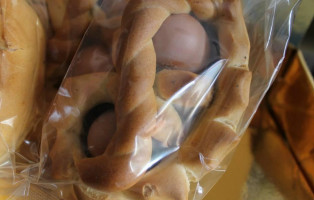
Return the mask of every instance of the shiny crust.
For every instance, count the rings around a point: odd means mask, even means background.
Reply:
[[[1,139],[0,146],[0,160],[8,158],[4,155],[9,151],[14,152],[22,142],[28,132],[32,129],[36,113],[36,109],[35,104],[39,97],[39,93],[43,84],[44,67],[45,37],[45,32],[35,12],[25,0],[19,0],[15,1],[7,0],[0,0],[0,7],[0,71],[1,76],[0,81],[1,106],[0,119],[0,135]]]

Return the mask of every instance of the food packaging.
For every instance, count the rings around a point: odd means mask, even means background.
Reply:
[[[207,0],[197,1],[174,0],[170,1],[155,1],[118,0],[103,2],[93,14],[93,18],[57,92],[42,124],[40,150],[36,153],[39,157],[36,167],[23,170],[27,182],[26,189],[32,184],[49,189],[56,199],[202,199],[224,172],[231,158],[231,153],[238,144],[260,102],[273,81],[282,62],[289,37],[293,14],[297,1],[288,2],[280,1],[244,1],[236,0],[214,1]],[[77,25],[86,24],[79,15]],[[53,28],[59,27],[60,23],[53,23]],[[75,38],[77,32],[74,31],[70,38]],[[64,15],[72,16],[69,9]],[[61,33],[67,29],[60,28]]]
[[[0,99],[1,103],[0,120],[0,172],[3,183],[0,189],[0,195],[8,196],[8,194],[12,192],[11,196],[21,196],[26,195],[31,181],[36,179],[40,157],[40,146],[42,127],[44,117],[48,109],[63,78],[81,39],[92,17],[94,1],[90,1],[84,5],[81,1],[70,1],[22,0],[13,1],[9,0],[3,0],[0,4],[1,27],[0,32],[2,36],[0,40],[1,52],[0,67],[1,65],[1,94]],[[79,26],[73,22],[75,17],[86,12],[84,22],[81,21]],[[63,40],[69,40],[70,46],[56,45],[51,40],[55,41],[59,44],[64,43]],[[58,16],[60,27],[53,26],[56,16]],[[71,11],[71,17],[67,10],[63,10],[69,14],[62,16],[62,7]],[[75,30],[75,36],[70,34],[70,30]],[[78,41],[76,47],[72,41]],[[63,51],[62,55],[58,52]],[[52,4],[56,7],[52,8]]]

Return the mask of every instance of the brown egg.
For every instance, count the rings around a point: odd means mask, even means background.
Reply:
[[[116,122],[115,115],[114,111],[107,111],[101,115],[95,120],[91,126],[88,134],[87,141],[88,149],[92,156],[97,156],[102,154],[105,150],[111,139],[111,138],[115,132],[116,128]]]
[[[71,74],[71,76],[76,76],[90,73],[97,72],[109,71],[113,66],[111,62],[111,59],[109,55],[103,47],[99,46],[92,46],[83,50],[76,56],[77,58],[72,67],[73,68]]]
[[[173,15],[167,18],[159,30],[153,38],[153,41],[157,57],[157,64],[162,65],[171,66],[178,69],[186,70],[194,72],[200,72],[204,68],[209,57],[209,42],[206,31],[200,23],[193,17],[187,14],[176,14],[178,15]]]

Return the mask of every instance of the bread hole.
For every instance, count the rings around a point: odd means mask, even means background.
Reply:
[[[114,110],[114,105],[110,103],[104,103],[98,105],[94,107],[84,116],[83,121],[83,131],[81,135],[81,141],[84,153],[88,157],[92,157],[100,155],[104,152],[116,129],[116,122]]]

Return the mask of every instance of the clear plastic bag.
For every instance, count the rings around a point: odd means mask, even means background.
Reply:
[[[94,1],[73,1],[19,0],[15,1],[7,0],[3,0],[0,4],[0,22],[1,26],[0,31],[1,35],[0,44],[1,59],[0,60],[1,71],[0,106],[0,171],[3,182],[2,187],[0,187],[0,195],[8,196],[10,191],[14,191],[9,196],[23,196],[28,194],[30,183],[36,181],[40,156],[40,147],[42,126],[44,117],[55,94],[63,78],[77,48],[78,44],[75,45],[72,40],[80,41],[92,17]],[[62,44],[65,39],[70,41],[68,46],[60,45],[56,45],[50,40],[57,41],[61,41],[57,44]],[[78,25],[76,18],[85,13],[85,21],[80,20]],[[64,12],[68,12],[65,16],[61,16],[61,4],[65,8]],[[61,27],[53,26],[56,16]],[[62,55],[58,52],[63,51]],[[67,10],[71,10],[70,14]],[[54,68],[50,68],[53,64]],[[76,33],[71,34],[71,31]]]
[[[23,142],[27,134],[33,131],[37,124],[41,99],[40,94],[43,88],[44,75],[45,41],[46,36],[45,31],[36,13],[26,1],[20,1],[14,2],[13,1],[1,1],[1,38],[0,42],[1,46],[1,57],[0,61],[1,69],[1,90],[0,133],[0,164],[1,168],[14,168],[16,157],[15,153],[17,149]],[[24,19],[29,19],[23,23]]]
[[[43,130],[42,151],[42,179],[48,181],[53,180],[57,183],[73,183],[77,195],[92,198],[93,194],[106,195],[110,198],[122,198],[202,199],[226,169],[232,150],[236,146],[262,98],[269,87],[282,61],[289,36],[293,10],[297,2],[275,1],[251,1],[243,4],[243,17],[240,1],[230,1],[216,2],[219,9],[213,11],[210,3],[202,5],[192,4],[193,16],[200,21],[209,39],[210,53],[206,54],[206,66],[197,69],[181,66],[175,55],[168,56],[173,58],[172,63],[157,63],[167,61],[168,50],[158,46],[164,41],[158,39],[158,31],[170,14],[189,13],[190,6],[185,1],[174,1],[167,3],[160,1],[130,2],[123,15],[121,29],[119,21],[125,1],[115,1],[109,6],[107,1],[89,29],[58,92]],[[103,41],[95,37],[97,25],[109,34],[113,32],[112,36]],[[121,12],[111,15],[110,11],[118,10],[112,7],[119,7]],[[202,46],[198,46],[199,52],[193,56],[202,54]],[[287,8],[279,11],[278,7]],[[167,55],[162,55],[164,49]],[[184,23],[190,19],[183,19]]]
[[[198,200],[203,198],[225,171],[231,156],[249,122],[273,80],[283,59],[289,37],[293,14],[297,1],[270,0],[241,2],[236,0],[212,1],[208,0],[198,1],[175,0],[171,1],[132,1],[103,1],[87,31],[82,42],[58,91],[44,123],[42,132],[39,168],[37,184],[55,187],[56,196],[65,199],[77,198],[82,199],[189,199]],[[180,46],[186,44],[186,38],[178,43],[179,59],[162,45],[171,47],[172,41],[180,37],[171,37],[169,44],[158,38],[159,32],[171,14],[183,21],[180,28],[187,31],[200,28],[198,34],[205,33],[205,41],[192,41],[187,48]],[[184,54],[185,49],[190,49],[197,42],[194,52]],[[189,19],[194,28],[186,28]],[[169,29],[180,23],[168,24]],[[182,16],[178,13],[192,14]]]
[[[47,39],[47,49],[46,56],[47,54],[46,67],[46,86],[51,92],[47,96],[50,102],[54,97],[61,83],[75,53],[84,34],[92,19],[96,1],[94,0],[44,0],[49,18],[49,36]]]

